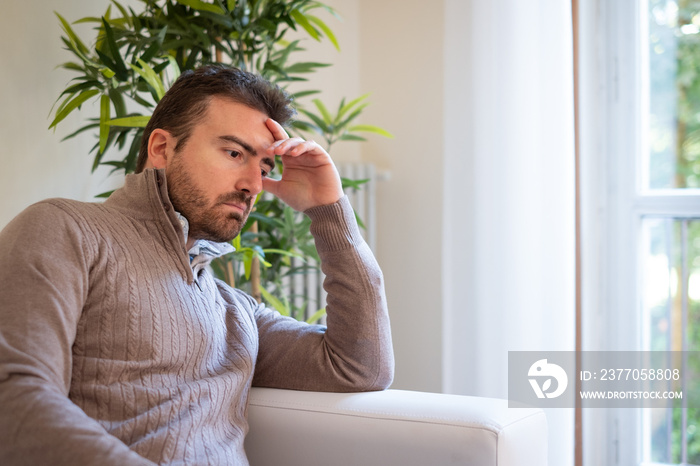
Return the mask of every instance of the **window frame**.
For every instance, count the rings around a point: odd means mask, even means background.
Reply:
[[[646,128],[649,103],[645,98],[648,94],[646,43],[642,40],[645,35],[648,5],[646,0],[596,0],[580,7],[582,43],[581,72],[582,191],[583,291],[583,350],[643,350],[644,328],[641,290],[642,224],[645,216],[700,217],[700,189],[652,190],[646,188],[643,155],[648,144]],[[584,464],[643,464],[643,444],[642,411],[637,409],[610,409],[606,410],[584,410]]]

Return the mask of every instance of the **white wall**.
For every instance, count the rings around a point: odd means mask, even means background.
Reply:
[[[88,15],[101,15],[106,7],[107,1],[61,0],[48,3],[37,0],[28,0],[21,2],[9,2],[3,6],[4,11],[0,18],[0,40],[2,44],[0,75],[2,110],[0,114],[0,206],[0,228],[29,204],[48,197],[66,197],[90,201],[94,195],[113,189],[118,180],[107,180],[107,170],[91,176],[92,157],[87,153],[94,142],[89,136],[59,143],[63,137],[79,127],[81,120],[72,115],[54,132],[46,130],[51,122],[49,115],[53,103],[72,76],[64,71],[55,69],[57,65],[70,59],[70,54],[62,49],[61,32],[58,19],[53,13],[54,9],[70,21]]]
[[[372,104],[365,112],[366,120],[384,126],[395,135],[395,139],[374,138],[363,146],[363,158],[390,172],[391,180],[378,186],[378,259],[385,275],[397,363],[394,387],[433,391],[442,391],[441,343],[442,325],[441,251],[443,144],[443,2],[376,0],[360,0],[361,9],[360,53],[361,85],[363,92],[373,92]]]

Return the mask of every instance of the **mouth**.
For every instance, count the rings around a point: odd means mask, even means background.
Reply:
[[[230,208],[235,211],[237,211],[243,214],[247,212],[248,207],[246,204],[242,203],[241,204],[237,203],[226,202],[222,204]]]

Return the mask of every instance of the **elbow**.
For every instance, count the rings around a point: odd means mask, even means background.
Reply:
[[[367,377],[362,387],[362,391],[380,391],[388,389],[393,382],[395,369],[395,365],[393,352],[389,352],[388,354],[384,354],[379,357],[371,369],[365,372],[369,374],[373,374],[373,377]]]
[[[372,358],[367,358],[363,361],[355,359],[354,361],[336,361],[334,365],[334,377],[336,381],[336,387],[331,391],[348,392],[360,392],[381,391],[387,389],[392,384],[394,376],[394,362],[393,353],[381,354]]]
[[[392,342],[390,337],[381,340],[380,348],[375,354],[371,368],[367,373],[375,374],[373,378],[368,378],[365,391],[381,391],[389,388],[393,382],[395,370],[395,362]]]
[[[379,368],[377,376],[375,380],[369,387],[366,391],[380,391],[385,390],[389,388],[393,382],[394,376],[394,362],[392,357],[391,360],[386,362]]]

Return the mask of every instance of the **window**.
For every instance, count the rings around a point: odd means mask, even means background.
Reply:
[[[598,0],[599,15],[595,17],[601,35],[597,36],[599,68],[596,78],[603,91],[596,111],[601,120],[597,130],[602,149],[597,173],[602,194],[588,198],[603,207],[598,231],[602,232],[595,262],[601,272],[599,305],[605,310],[597,314],[599,322],[588,328],[609,329],[596,343],[606,347],[585,349],[683,351],[691,373],[699,374],[698,358],[686,352],[700,350],[700,0]],[[610,464],[700,465],[700,380],[684,376],[678,383],[685,397],[668,410],[612,410],[603,417],[608,435],[586,443],[586,447],[607,452],[603,455]]]
[[[700,0],[648,0],[639,17],[641,69],[642,130],[641,159],[640,213],[641,219],[640,243],[641,281],[642,349],[686,352],[700,349],[700,216],[700,201],[696,190],[700,185]],[[684,388],[685,398],[676,402],[672,410],[650,410],[643,416],[642,457],[644,462],[667,464],[700,464],[700,422],[700,406],[697,389],[687,377],[688,371],[684,375],[677,388]],[[685,357],[685,364],[695,364],[697,359]],[[648,204],[656,202],[656,210]]]

